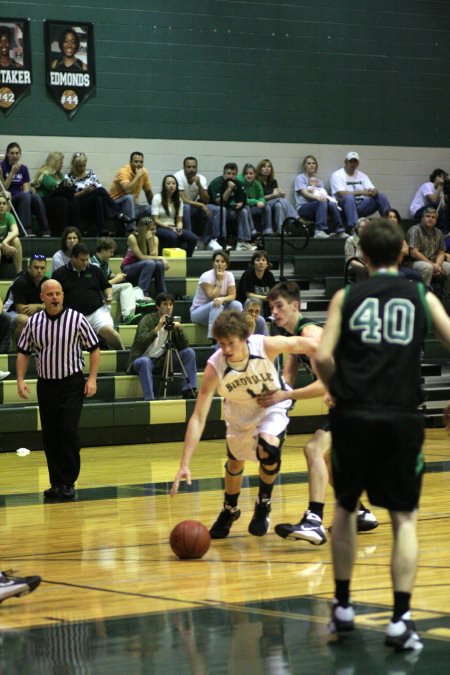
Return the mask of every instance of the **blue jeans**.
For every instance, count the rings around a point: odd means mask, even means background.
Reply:
[[[138,222],[143,216],[151,216],[151,204],[136,204],[133,194],[127,194],[114,200],[124,214],[130,218],[133,222],[126,225],[126,231],[130,232],[135,230]]]
[[[192,256],[197,243],[198,237],[192,232],[183,228],[182,234],[179,237],[176,232],[166,227],[159,227],[155,230],[159,240],[159,247],[161,252],[163,248],[180,248],[186,250],[187,256],[190,257]]]
[[[49,234],[50,232],[47,216],[44,204],[40,196],[35,193],[29,192],[23,192],[12,198],[12,204],[16,210],[18,218],[19,218],[24,228],[28,234],[32,234],[32,214],[34,214],[38,222],[41,231],[40,234]]]
[[[215,320],[224,309],[231,310],[235,310],[241,312],[243,311],[242,304],[238,301],[235,300],[218,306],[213,306],[213,301],[208,302],[195,308],[190,310],[191,322],[209,326],[208,327],[208,332],[207,337],[212,338],[212,326]]]
[[[259,217],[260,221],[261,233],[264,234],[273,234],[272,225],[272,213],[269,205],[267,203],[264,207],[252,206],[248,207],[249,209],[251,221],[251,231],[254,236],[257,232],[257,228],[255,227],[254,216]]]
[[[142,260],[125,266],[121,269],[127,276],[127,280],[131,283],[140,287],[143,291],[144,295],[148,296],[151,280],[154,279],[156,294],[167,291],[164,274],[164,269],[163,262],[159,260]]]
[[[139,376],[144,398],[144,400],[149,401],[154,399],[153,380],[153,372],[155,365],[165,357],[165,354],[157,359],[146,356],[138,357],[133,363],[133,369]],[[178,351],[178,353],[190,382],[189,385],[183,374],[182,379],[182,387],[183,391],[197,387],[197,371],[195,353],[193,349],[189,347]],[[175,351],[173,353],[173,368],[180,367],[179,360]]]
[[[283,222],[288,218],[297,218],[298,215],[294,207],[286,197],[278,197],[268,201],[268,205],[271,211],[272,217],[272,227],[276,233],[280,234]]]
[[[307,203],[302,205],[297,209],[298,215],[308,220],[314,220],[315,222],[316,229],[325,231],[329,228],[327,226],[329,214],[335,227],[335,232],[342,232],[344,229],[341,215],[337,206],[334,202],[326,201],[312,200]]]
[[[381,216],[391,209],[387,196],[380,192],[376,197],[366,197],[360,201],[356,201],[354,195],[345,195],[340,201],[340,205],[344,212],[349,228],[353,229],[359,217],[370,216],[378,210]]]
[[[186,230],[192,231],[192,224],[194,224],[194,231],[202,240],[206,246],[212,239],[226,238],[226,209],[222,206],[222,234],[220,230],[220,207],[213,204],[208,204],[207,206],[212,216],[208,217],[202,208],[196,207],[192,207],[188,204],[184,204],[183,209],[183,221]]]
[[[251,237],[252,225],[251,216],[247,206],[242,208],[243,209],[238,210],[231,208],[227,208],[227,223],[236,223],[237,237],[238,241],[251,242]]]

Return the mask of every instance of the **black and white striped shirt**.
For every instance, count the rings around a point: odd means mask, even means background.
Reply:
[[[32,316],[27,322],[20,337],[17,347],[18,351],[29,356],[34,349],[36,353],[36,365],[38,377],[44,379],[61,379],[82,371],[85,364],[83,356],[83,348],[90,352],[99,347],[98,338],[84,316],[73,309],[65,308],[61,313],[53,317],[44,310]]]

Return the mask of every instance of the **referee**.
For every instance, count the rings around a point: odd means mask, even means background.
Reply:
[[[42,284],[40,297],[46,310],[31,316],[24,329],[17,346],[17,385],[19,397],[27,399],[30,390],[24,380],[32,350],[36,351],[37,381],[37,394],[41,420],[44,448],[46,456],[51,487],[44,491],[44,498],[51,500],[72,500],[75,496],[75,483],[80,471],[80,446],[78,428],[83,402],[83,396],[92,397],[96,392],[96,383],[100,354],[97,336],[83,315],[72,309],[63,307],[64,295],[60,283],[54,280],[47,280]],[[89,376],[86,382],[82,371],[84,366],[83,348],[90,352]]]

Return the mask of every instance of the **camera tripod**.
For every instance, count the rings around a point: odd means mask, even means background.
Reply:
[[[178,350],[175,346],[172,339],[172,330],[168,330],[168,336],[165,344],[166,350],[160,382],[159,389],[160,398],[166,399],[168,384],[176,377],[185,378],[190,390],[193,394],[193,398],[197,398],[181,358]],[[181,373],[175,373],[173,365],[173,355],[176,355],[181,369]]]

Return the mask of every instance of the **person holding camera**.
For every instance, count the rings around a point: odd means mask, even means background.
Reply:
[[[163,292],[158,294],[155,299],[156,313],[147,314],[139,323],[131,349],[127,371],[130,374],[137,373],[140,379],[144,400],[149,401],[154,399],[153,378],[153,371],[167,353],[169,337],[174,347],[173,360],[175,369],[181,362],[188,377],[182,376],[182,395],[184,399],[195,399],[197,394],[197,366],[194,350],[188,346],[188,340],[181,326],[181,322],[172,316],[174,305],[174,298],[172,294]]]
[[[442,232],[447,233],[449,229],[446,214],[446,198],[448,195],[450,184],[449,174],[444,169],[436,168],[429,177],[429,181],[425,182],[418,188],[410,206],[410,213],[413,218],[421,218],[427,206],[436,209],[437,213],[437,226]]]

